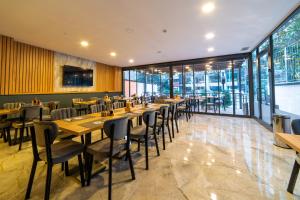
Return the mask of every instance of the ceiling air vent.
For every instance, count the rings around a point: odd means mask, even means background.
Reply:
[[[241,51],[245,51],[249,50],[249,47],[243,47],[241,50]]]

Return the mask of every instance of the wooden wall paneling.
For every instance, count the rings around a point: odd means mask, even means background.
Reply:
[[[10,56],[12,48],[11,42],[10,38],[6,38],[6,43],[7,47],[6,56],[5,75],[6,73],[5,78],[5,95],[9,94],[9,84],[10,80],[9,79],[11,67],[10,69]]]
[[[0,36],[0,95],[3,94],[2,91],[2,89],[4,81],[3,76],[2,78],[3,72],[3,65],[4,67],[3,63],[4,63],[2,58],[3,54],[2,55],[3,49],[2,51],[3,47],[3,38],[4,37]]]
[[[12,41],[12,49],[10,59],[10,64],[11,62],[10,68],[11,66],[10,74],[10,78],[9,82],[10,82],[9,94],[14,93],[15,93],[16,85],[16,49],[17,51],[16,47],[16,43]]]
[[[22,92],[24,87],[25,87],[24,73],[25,69],[24,71],[25,67],[25,56],[24,58],[25,45],[21,43],[20,46],[20,53],[19,51],[20,57],[20,67],[19,65],[20,71],[20,84],[19,93],[21,93]]]

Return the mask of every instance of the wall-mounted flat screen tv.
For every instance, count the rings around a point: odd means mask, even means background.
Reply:
[[[86,87],[93,86],[93,70],[91,69],[83,69],[83,68],[66,65],[64,65],[63,68],[63,86],[72,87]]]

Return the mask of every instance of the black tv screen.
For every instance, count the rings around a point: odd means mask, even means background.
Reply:
[[[63,67],[63,86],[84,87],[94,86],[93,85],[93,70],[91,69],[85,69],[78,67],[77,67],[65,65]]]

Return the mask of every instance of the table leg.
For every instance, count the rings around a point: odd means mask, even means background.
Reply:
[[[296,160],[295,159],[294,165],[291,176],[289,182],[287,190],[288,192],[293,193],[294,189],[297,179],[299,172],[300,166]]]

